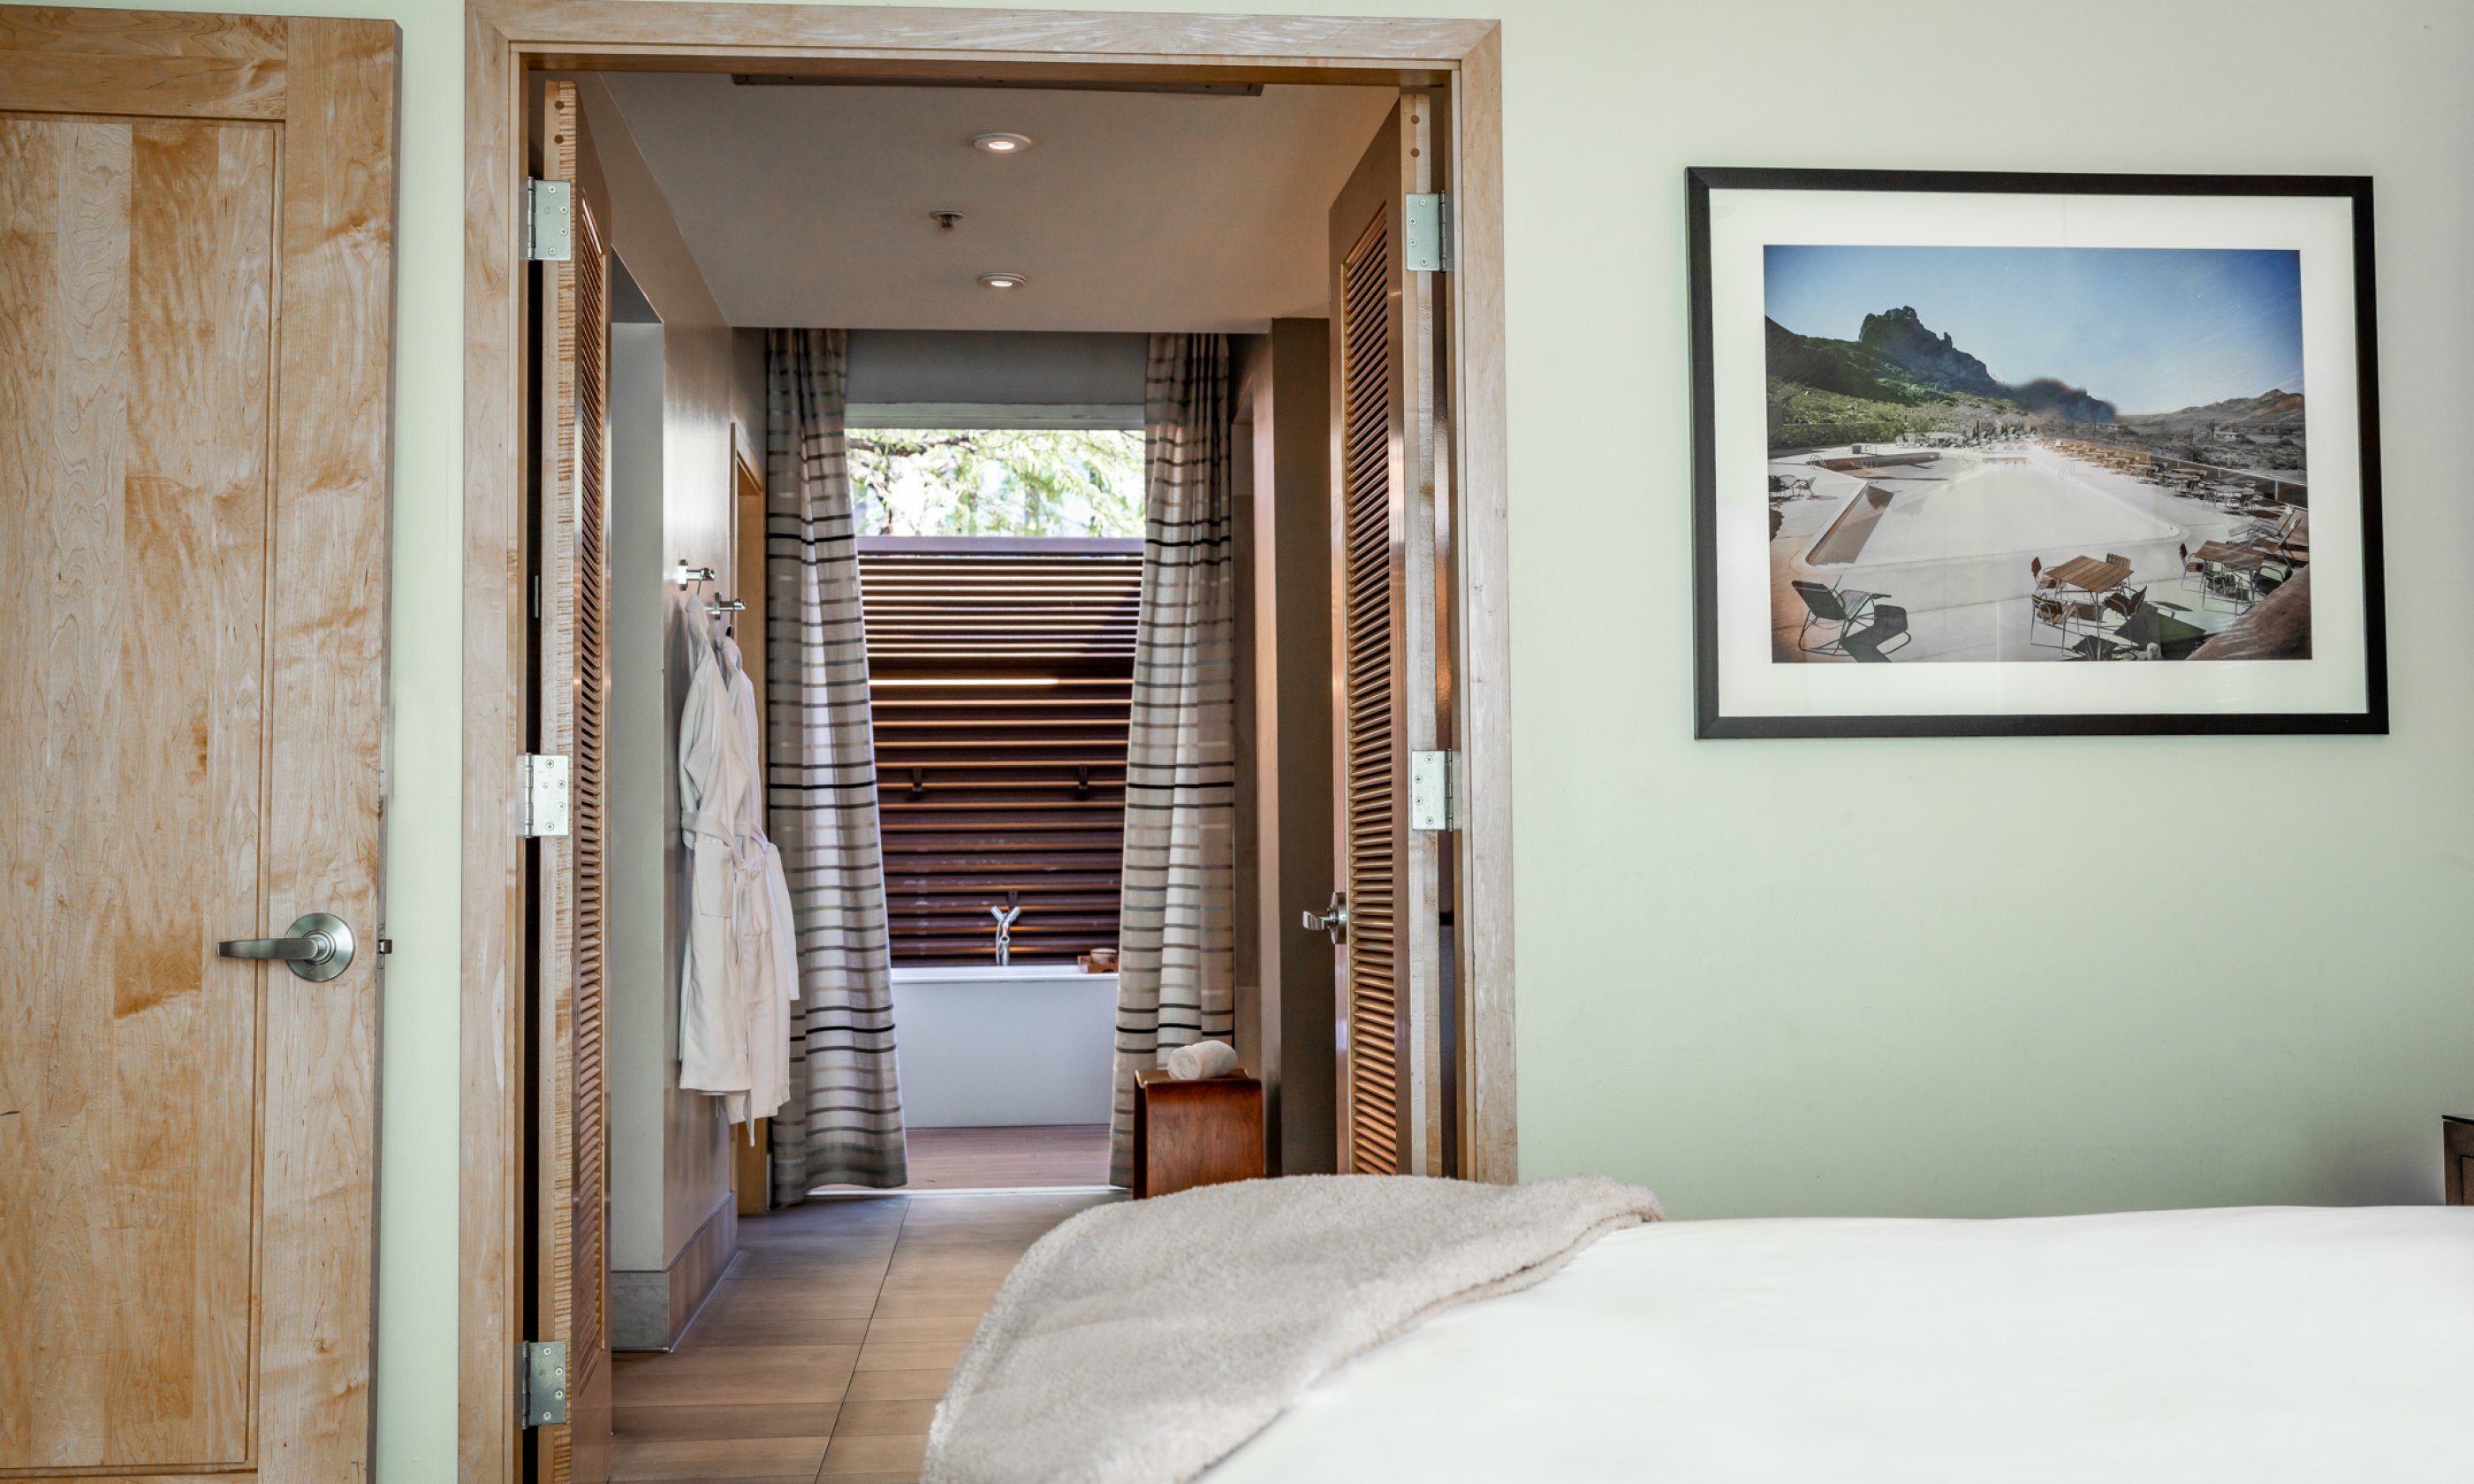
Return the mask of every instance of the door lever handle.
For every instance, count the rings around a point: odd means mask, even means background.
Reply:
[[[1307,931],[1324,931],[1335,945],[1346,940],[1349,916],[1345,898],[1340,893],[1334,892],[1327,909],[1321,914],[1307,908],[1301,912],[1301,927]]]
[[[283,938],[225,941],[217,944],[220,957],[247,960],[273,960],[285,962],[297,977],[315,982],[329,980],[343,973],[352,964],[356,945],[351,927],[339,918],[324,913],[307,913],[294,922]]]

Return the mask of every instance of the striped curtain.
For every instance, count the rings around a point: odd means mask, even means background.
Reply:
[[[1225,335],[1155,335],[1151,339],[1146,394],[1147,520],[1128,743],[1110,1179],[1130,1185],[1132,1079],[1180,1044],[1233,1036],[1234,785],[1233,652],[1236,595],[1232,552],[1233,483],[1229,351]]]
[[[898,1187],[908,1181],[889,974],[889,950],[863,625],[845,444],[846,333],[840,330],[767,330],[765,663],[768,830],[784,860],[797,928],[801,997],[791,1008],[789,1098],[772,1123],[772,1185],[776,1205],[797,1204],[817,1185]]]

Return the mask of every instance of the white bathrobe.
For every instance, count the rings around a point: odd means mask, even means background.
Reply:
[[[760,1029],[750,1099],[751,1116],[771,1117],[788,1097],[790,1004],[800,998],[796,926],[782,858],[766,833],[759,705],[737,646],[727,636],[717,645],[747,773],[740,838],[751,841],[759,858],[766,898],[765,950],[754,967],[762,981],[758,1000],[770,1011],[770,1025]]]
[[[753,696],[732,645],[716,645],[693,606],[686,610],[689,683],[681,719],[679,766],[683,839],[690,855],[691,907],[682,980],[680,1053],[682,1088],[721,1095],[732,1122],[773,1115],[787,1096],[789,998],[796,994],[793,928],[777,857],[762,830],[762,802],[753,738]]]

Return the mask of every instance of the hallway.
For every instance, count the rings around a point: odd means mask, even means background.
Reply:
[[[744,1484],[892,1484],[916,1478],[931,1417],[953,1365],[1011,1266],[1034,1240],[1066,1218],[1124,1193],[1063,1190],[828,1197],[740,1224],[740,1255],[673,1352],[617,1357],[614,1416],[617,1480],[730,1480]]]

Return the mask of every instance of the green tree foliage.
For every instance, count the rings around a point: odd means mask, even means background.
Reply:
[[[861,534],[875,535],[1074,537],[1140,537],[1143,531],[1143,434],[1111,430],[866,430],[847,434],[849,466]]]
[[[1774,447],[1822,446],[1840,443],[1892,442],[1904,435],[1935,431],[1952,425],[1948,406],[1912,406],[1845,395],[1772,375],[1768,379],[1770,444]]]

